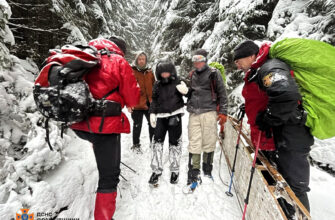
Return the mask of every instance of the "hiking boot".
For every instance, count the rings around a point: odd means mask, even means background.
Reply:
[[[102,193],[98,192],[96,195],[95,205],[94,214],[94,219],[101,219],[112,218],[114,214],[116,206],[115,207],[116,203],[117,192],[115,191],[116,192],[106,193]]]
[[[212,172],[211,174],[213,166],[214,165],[210,165],[206,163],[203,163],[202,165],[202,169],[205,176],[210,177],[212,177]]]
[[[179,173],[175,172],[172,172],[171,174],[170,183],[173,184],[177,184],[179,179]]]
[[[189,169],[187,176],[187,185],[190,185],[192,182],[192,169]]]
[[[294,220],[295,218],[295,208],[291,205],[283,198],[279,198],[277,199],[288,220]]]
[[[142,154],[143,153],[141,149],[141,145],[139,144],[134,144],[131,148],[132,151],[138,154]]]
[[[160,175],[161,177],[161,172],[160,174],[152,173],[152,174],[149,180],[149,184],[156,185],[158,183],[159,179]]]
[[[200,170],[198,169],[193,169],[188,171],[188,176],[187,185],[189,185],[193,182],[195,182],[200,181],[201,183],[200,172]]]

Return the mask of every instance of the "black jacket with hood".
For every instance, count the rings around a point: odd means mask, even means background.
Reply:
[[[156,73],[156,78],[157,80],[154,85],[152,98],[152,102],[150,106],[150,113],[156,113],[154,114],[163,113],[171,113],[183,107],[184,103],[182,94],[178,91],[176,87],[180,82],[175,69],[174,65],[170,62],[166,62],[157,64]],[[164,72],[169,72],[171,75],[167,80],[162,78],[160,74]]]

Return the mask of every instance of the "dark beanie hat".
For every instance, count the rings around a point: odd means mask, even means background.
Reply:
[[[120,48],[125,55],[127,50],[126,42],[122,39],[118,37],[114,36],[112,36],[108,39],[111,41],[116,44],[119,48],[119,50]]]
[[[164,60],[164,61],[159,62],[156,67],[156,78],[159,79],[161,78],[161,74],[164,72],[168,72],[173,76],[175,77],[176,75],[176,70],[175,66],[172,62],[168,60]]]
[[[198,49],[193,52],[193,56],[196,55],[201,55],[207,58],[208,54],[208,52],[204,49]]]
[[[259,51],[259,47],[254,42],[250,40],[246,40],[238,45],[234,50],[234,61],[238,59],[239,59],[251,56],[255,54],[257,55]]]

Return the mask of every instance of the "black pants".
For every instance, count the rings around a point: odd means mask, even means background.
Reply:
[[[166,134],[168,131],[169,139],[169,144],[172,145],[178,145],[181,137],[182,131],[182,125],[181,116],[180,114],[175,116],[176,117],[177,117],[179,121],[178,122],[176,125],[172,126],[169,125],[169,121],[171,117],[167,118],[157,118],[157,122],[156,127],[154,131],[154,141],[156,142],[163,143],[165,139]]]
[[[309,185],[310,173],[310,166],[307,158],[308,156],[308,152],[290,151],[286,149],[280,149],[278,152],[278,157],[276,163],[278,167],[278,171],[282,174],[283,177],[287,182],[293,191],[300,200],[307,210],[310,210],[307,192],[310,191]]]
[[[278,170],[282,175],[292,189],[296,195],[300,200],[307,210],[310,210],[309,202],[307,192],[310,191],[309,185],[310,173],[310,166],[307,158],[309,154],[310,148],[314,143],[314,139],[309,130],[306,126],[297,124],[297,125],[292,124],[288,124],[280,128],[275,128],[274,133],[274,137],[276,145],[278,157],[274,160],[278,167]]]
[[[152,141],[153,133],[154,135],[154,130],[151,126],[150,124],[150,120],[149,111],[147,110],[134,110],[132,114],[131,114],[133,121],[133,145],[140,144],[140,136],[142,127],[143,117],[144,116],[145,116],[148,122],[149,132],[150,142]]]
[[[98,134],[81,131],[75,130],[75,132],[79,137],[92,143],[97,165],[98,170],[99,174],[99,179],[97,192],[107,193],[117,191],[117,186],[119,182],[121,156],[120,139],[120,134]]]

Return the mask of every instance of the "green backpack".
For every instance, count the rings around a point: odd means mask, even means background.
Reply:
[[[303,99],[303,104],[304,108],[308,113],[306,124],[311,130],[312,135],[320,139],[327,139],[335,136],[335,47],[329,44],[320,41],[308,39],[288,38],[273,44],[270,50],[270,58],[276,58],[281,60],[288,64],[294,72],[294,76],[296,80]]]
[[[223,80],[226,84],[226,80],[225,69],[223,65],[217,62],[213,62],[208,65],[211,67],[219,70],[223,79]]]

